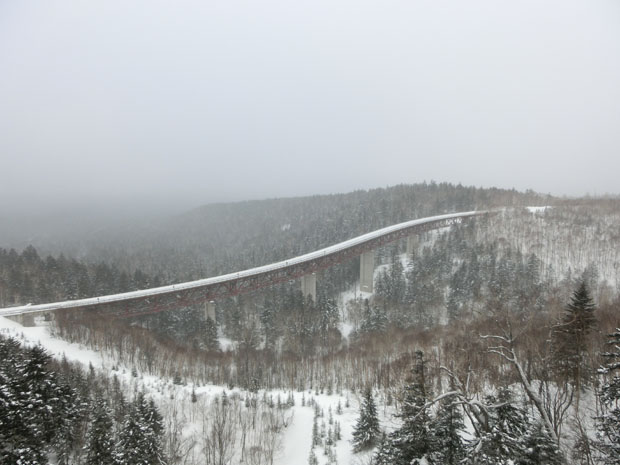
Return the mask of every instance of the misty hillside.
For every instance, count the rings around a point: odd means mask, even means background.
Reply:
[[[160,276],[163,283],[211,276],[262,264],[307,252],[398,222],[438,214],[503,206],[548,205],[551,197],[496,188],[486,189],[441,183],[425,183],[359,191],[343,194],[211,204],[174,216],[163,216],[156,220],[110,220],[106,226],[96,221],[97,227],[89,230],[86,224],[77,223],[74,233],[64,231],[58,237],[27,228],[22,237],[33,238],[29,243],[20,242],[18,249],[31,245],[43,253],[63,254],[88,262],[104,261],[129,273],[138,269],[152,276]],[[15,247],[15,241],[8,241],[0,226],[0,247]]]
[[[412,255],[404,254],[404,240],[377,248],[373,295],[359,292],[359,260],[353,259],[317,273],[317,300],[303,298],[298,282],[291,281],[240,296],[216,300],[216,319],[206,317],[202,303],[128,320],[112,320],[89,313],[57,312],[48,327],[25,328],[26,342],[42,340],[48,347],[72,352],[69,358],[95,360],[102,368],[63,380],[81,390],[83,398],[72,396],[67,403],[103,403],[113,408],[117,445],[108,447],[117,451],[125,448],[120,432],[129,428],[127,421],[150,394],[162,410],[166,427],[158,427],[162,455],[171,463],[201,463],[212,441],[200,428],[216,433],[221,426],[211,418],[226,414],[230,458],[259,452],[255,464],[410,463],[398,455],[433,456],[441,464],[444,450],[429,438],[420,449],[400,450],[401,438],[424,411],[426,428],[440,434],[446,413],[456,420],[450,442],[469,463],[511,464],[515,456],[527,463],[601,463],[606,450],[595,438],[594,416],[602,406],[595,373],[608,334],[619,325],[620,243],[620,203],[614,199],[561,200],[511,191],[470,189],[446,184],[392,187],[337,195],[210,205],[133,230],[83,239],[81,257],[46,256],[31,246],[19,252],[0,248],[0,300],[9,305],[92,296],[157,285],[163,280],[179,280],[238,269],[302,253],[402,220],[451,211],[511,206],[499,212],[419,235]],[[592,313],[577,354],[571,352],[573,336],[556,329],[570,320],[567,302],[577,302],[579,285],[585,289],[583,303]],[[516,415],[507,423],[536,446],[546,445],[549,459],[539,459],[502,429],[505,407]],[[368,414],[368,402],[377,402],[376,425],[366,446],[357,446],[362,429],[355,418]],[[37,353],[17,351],[15,341],[0,341],[11,350],[4,371],[15,373]],[[82,432],[66,443],[50,442],[50,450],[71,450],[78,461],[92,437]],[[277,429],[248,427],[255,411]],[[95,421],[83,413],[75,420],[62,411],[67,426]],[[103,401],[90,394],[89,382],[105,385]],[[18,336],[20,326],[0,319],[4,331]],[[61,373],[80,373],[65,363],[53,368]],[[482,336],[489,334],[503,342],[499,347]],[[575,359],[583,371],[574,374]],[[268,447],[260,443],[267,437],[272,441]],[[133,402],[126,406],[123,391]],[[334,411],[321,413],[323,404]]]

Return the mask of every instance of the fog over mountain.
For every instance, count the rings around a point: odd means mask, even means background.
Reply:
[[[179,203],[188,208],[211,202],[350,191],[354,189],[434,180],[480,186],[495,186],[563,195],[618,193],[616,175],[620,166],[620,4],[614,0],[499,3],[487,0],[434,2],[315,1],[311,2],[249,1],[214,2],[190,1],[68,2],[1,2],[0,7],[0,160],[4,180],[0,185],[0,208],[18,205],[46,209],[58,205],[158,204],[175,210]]]

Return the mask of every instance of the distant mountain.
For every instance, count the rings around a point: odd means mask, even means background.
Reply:
[[[64,253],[89,261],[109,261],[130,273],[139,268],[150,275],[161,275],[166,282],[205,277],[267,263],[323,247],[372,230],[402,221],[442,213],[507,206],[551,204],[555,199],[531,192],[522,193],[514,190],[477,188],[445,183],[423,183],[357,191],[342,194],[211,204],[178,215],[152,221],[117,224],[78,237],[54,239],[48,236],[44,244],[33,244],[39,249]]]

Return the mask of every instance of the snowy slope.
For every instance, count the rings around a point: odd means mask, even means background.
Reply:
[[[144,376],[132,377],[130,366],[120,366],[104,353],[91,350],[81,345],[70,343],[52,336],[49,326],[26,327],[0,316],[0,333],[18,338],[23,344],[32,345],[40,344],[52,355],[57,358],[64,356],[70,361],[81,363],[86,368],[90,363],[97,370],[103,371],[111,376],[114,372],[120,379],[128,393],[143,389],[155,400],[164,416],[166,425],[183,417],[183,436],[200,438],[203,420],[199,413],[211,400],[225,392],[230,396],[235,394],[244,395],[239,389],[230,390],[223,386],[205,385],[201,386],[185,385],[175,385],[169,380],[161,379],[154,376]],[[328,426],[328,412],[331,407],[334,422],[339,421],[343,438],[334,445],[338,465],[355,464],[361,455],[352,453],[351,436],[358,414],[359,403],[356,396],[346,392],[330,394],[311,392],[294,392],[295,404],[290,410],[291,423],[284,429],[274,461],[274,465],[303,465],[307,463],[312,441],[312,431],[315,407],[311,404],[316,403],[324,413],[324,417],[319,420]],[[324,453],[324,447],[315,447],[315,453],[320,464],[327,464],[328,458]],[[272,391],[268,393],[260,391],[258,397],[266,395],[286,399],[288,393],[284,391]],[[196,464],[202,463],[200,459],[200,451],[195,450],[191,456]],[[197,404],[190,402],[193,387],[199,399]],[[338,402],[342,407],[342,414],[336,414]],[[348,396],[351,406],[345,407]],[[302,396],[306,405],[302,405]]]

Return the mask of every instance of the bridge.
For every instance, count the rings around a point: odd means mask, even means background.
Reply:
[[[65,309],[92,310],[105,317],[123,318],[155,313],[201,304],[205,305],[206,316],[215,320],[215,300],[242,294],[299,278],[303,294],[316,300],[316,272],[360,256],[360,291],[373,292],[374,250],[381,246],[407,237],[407,252],[412,254],[415,237],[421,233],[450,226],[476,216],[489,213],[485,211],[470,211],[436,216],[408,221],[380,229],[319,250],[286,260],[242,271],[194,281],[111,295],[44,304],[19,306],[0,309],[0,316],[11,318],[26,326],[34,325],[34,317]]]

